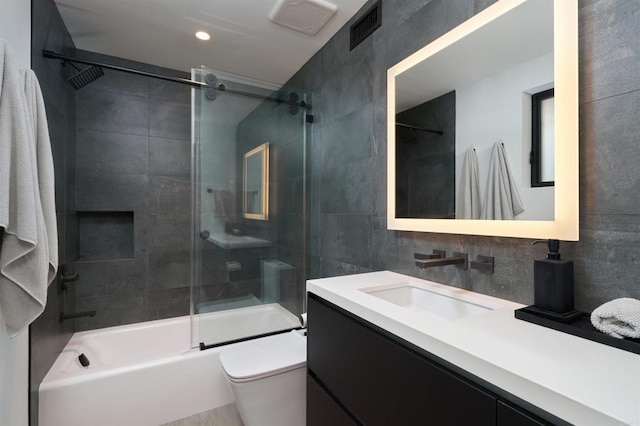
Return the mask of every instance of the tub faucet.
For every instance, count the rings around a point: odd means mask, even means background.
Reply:
[[[66,314],[62,310],[59,315],[59,323],[61,323],[65,320],[70,319],[84,317],[95,317],[97,312],[97,311],[93,310],[92,311],[88,311],[80,312],[70,314]]]
[[[414,253],[415,265],[422,269],[439,266],[454,265],[461,266],[464,270],[468,270],[468,253],[454,252],[452,257],[447,258],[444,251],[434,250],[432,255],[427,255],[419,253]]]

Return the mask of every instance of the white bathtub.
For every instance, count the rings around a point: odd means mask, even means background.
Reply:
[[[202,351],[191,347],[190,316],[75,333],[44,379],[39,389],[39,426],[156,426],[233,403],[233,398],[219,363],[220,347]],[[277,304],[258,306],[204,314],[196,321],[196,332],[201,331],[206,344],[298,326],[297,318]],[[87,368],[83,367],[77,358],[83,352],[91,362]],[[220,332],[217,337],[214,332],[217,328]]]

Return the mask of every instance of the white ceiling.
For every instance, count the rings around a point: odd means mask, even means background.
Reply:
[[[269,12],[276,6],[276,0],[55,0],[58,8],[77,48],[184,71],[204,65],[222,71],[255,78],[281,86],[338,31],[364,4],[367,0],[329,0],[339,8],[337,12],[317,35],[312,36],[275,24],[268,19]],[[196,39],[194,33],[200,30],[209,32],[213,38],[206,42]]]

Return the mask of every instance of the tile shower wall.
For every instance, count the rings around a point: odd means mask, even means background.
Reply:
[[[191,188],[190,179],[191,95],[189,86],[105,69],[105,76],[76,91],[77,116],[76,135],[76,205],[79,221],[78,233],[79,257],[76,267],[81,279],[75,283],[77,310],[97,310],[96,318],[76,319],[76,330],[84,330],[189,314]],[[79,50],[80,57],[161,74],[190,77],[183,73]]]
[[[545,257],[545,247],[531,245],[531,240],[522,239],[389,231],[386,227],[386,69],[477,13],[494,1],[487,0],[383,0],[382,28],[350,52],[348,23],[289,81],[290,85],[313,91],[315,120],[312,147],[311,234],[311,277],[320,277],[387,269],[525,303],[533,302],[533,259]],[[576,286],[576,304],[579,309],[591,310],[605,301],[618,297],[640,297],[640,189],[640,176],[636,170],[640,161],[638,117],[640,113],[640,15],[637,3],[623,0],[581,0],[579,4],[580,74],[580,242],[563,244],[564,257],[575,260]],[[495,274],[487,275],[450,267],[419,270],[413,266],[413,252],[429,252],[435,248],[451,251],[467,250],[472,258],[479,254],[496,256]]]
[[[72,271],[77,253],[75,232],[76,220],[74,201],[75,141],[75,92],[66,80],[69,76],[68,67],[63,67],[60,62],[42,57],[42,50],[47,49],[68,54],[74,52],[74,44],[52,0],[32,0],[32,67],[38,78],[44,97],[54,162],[57,221],[59,240],[59,263],[66,263]],[[30,425],[38,425],[38,390],[40,383],[71,336],[73,329],[73,322],[59,323],[58,318],[60,311],[75,312],[75,305],[73,288],[66,294],[58,295],[56,281],[48,287],[47,303],[45,311],[30,327],[30,390],[29,409]]]

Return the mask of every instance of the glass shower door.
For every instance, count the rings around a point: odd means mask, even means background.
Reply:
[[[307,259],[306,250],[306,150],[308,127],[306,116],[310,111],[300,101],[309,103],[304,94],[290,90],[279,90],[265,83],[202,68],[194,71],[194,78],[214,86],[193,92],[193,117],[194,259],[192,297],[192,344],[213,345],[299,327],[298,315],[304,311],[305,284]]]

